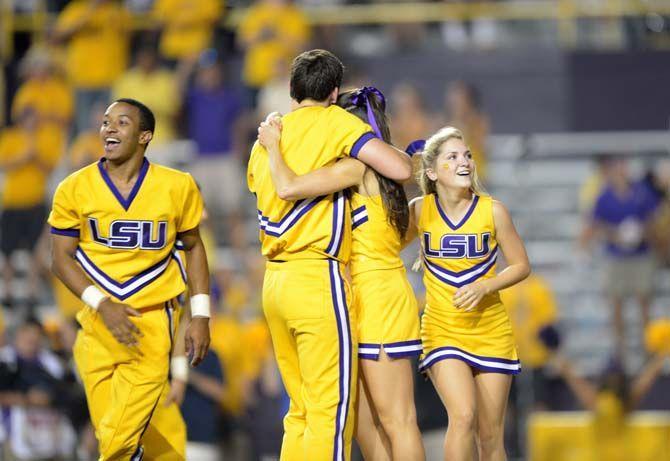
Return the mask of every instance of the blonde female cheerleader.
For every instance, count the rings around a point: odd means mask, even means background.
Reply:
[[[352,250],[350,266],[354,296],[357,303],[359,348],[358,353],[362,374],[359,384],[358,419],[356,437],[366,460],[423,460],[425,456],[416,420],[416,413],[413,398],[413,381],[410,357],[419,355],[421,351],[418,309],[412,289],[407,280],[404,267],[399,255],[403,241],[408,229],[409,215],[406,195],[402,186],[382,176],[355,159],[348,158],[298,177],[284,162],[279,147],[281,133],[279,123],[271,118],[259,128],[259,140],[268,150],[273,181],[278,192],[286,200],[306,199],[351,188],[352,228]],[[367,87],[344,93],[338,97],[338,105],[370,124],[378,137],[389,142],[390,136],[385,114],[385,100],[381,92],[374,88]]]
[[[483,192],[479,184],[472,156],[459,130],[447,126],[428,139],[423,152],[419,180],[424,196],[410,203],[411,228],[421,238],[426,302],[421,328],[423,348],[419,369],[429,375],[448,413],[449,421],[444,446],[445,461],[474,460],[475,444],[481,461],[504,460],[503,427],[511,376],[521,371],[513,338],[510,321],[499,296],[499,291],[521,281],[529,275],[530,267],[525,248],[504,205]],[[497,257],[501,251],[508,265],[497,275],[495,269]]]

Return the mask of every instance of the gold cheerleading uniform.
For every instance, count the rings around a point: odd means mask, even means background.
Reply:
[[[459,223],[453,224],[440,205],[436,194],[424,196],[419,221],[419,235],[421,239],[426,291],[426,305],[421,324],[421,333],[424,353],[421,358],[420,370],[424,371],[440,360],[451,359],[460,359],[476,370],[510,374],[518,374],[521,368],[513,336],[510,319],[497,291],[485,296],[475,308],[468,313],[453,306],[453,297],[459,288],[477,281],[495,277],[498,251],[493,215],[493,202],[491,197],[475,195],[468,211]]]

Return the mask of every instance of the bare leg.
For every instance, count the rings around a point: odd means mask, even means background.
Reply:
[[[506,456],[504,445],[504,420],[512,377],[506,374],[478,372],[475,376],[475,385],[477,400],[477,443],[480,461],[506,461]]]
[[[474,440],[476,420],[476,394],[474,377],[471,368],[464,362],[454,359],[448,359],[435,363],[429,370],[429,375],[448,413],[449,422],[445,439],[444,451],[445,461],[472,461],[474,457]]]
[[[360,375],[358,383],[358,395],[357,410],[356,433],[356,440],[366,461],[391,461],[391,447],[390,443],[377,414],[371,404],[370,392],[362,375]],[[362,368],[362,363],[367,360],[360,360],[359,364]]]
[[[382,350],[378,361],[362,359],[359,365],[362,371],[373,407],[390,442],[393,460],[412,461],[423,461],[425,457],[421,436],[416,419],[416,411],[414,403],[413,376],[411,363],[408,358],[393,360]]]

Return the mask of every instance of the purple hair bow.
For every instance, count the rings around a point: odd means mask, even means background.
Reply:
[[[407,147],[405,150],[406,153],[411,156],[417,153],[417,152],[421,152],[424,150],[425,146],[425,140],[420,139],[418,140],[412,141]]]
[[[353,104],[358,107],[362,107],[365,106],[367,110],[367,115],[368,121],[378,138],[383,139],[383,137],[374,115],[370,102],[370,97],[373,95],[377,97],[380,103],[382,110],[385,110],[385,98],[381,91],[374,87],[367,87],[367,86],[355,91],[352,95],[350,99]]]

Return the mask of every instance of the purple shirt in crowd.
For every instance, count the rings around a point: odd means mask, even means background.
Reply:
[[[227,154],[231,152],[233,145],[233,134],[235,122],[242,112],[242,98],[237,90],[225,87],[212,91],[193,86],[187,94],[188,136],[195,141],[198,147],[198,152],[200,156]]]
[[[627,233],[624,227],[637,227],[641,232],[653,214],[659,203],[658,197],[652,192],[647,184],[643,182],[632,183],[625,196],[618,195],[612,186],[607,185],[603,188],[596,202],[593,213],[594,220],[606,226],[615,232]],[[606,252],[613,257],[624,257],[645,254],[649,249],[647,240],[642,236],[637,242],[633,236],[629,245],[625,245],[610,241],[606,243]],[[633,230],[633,234],[637,233]]]

